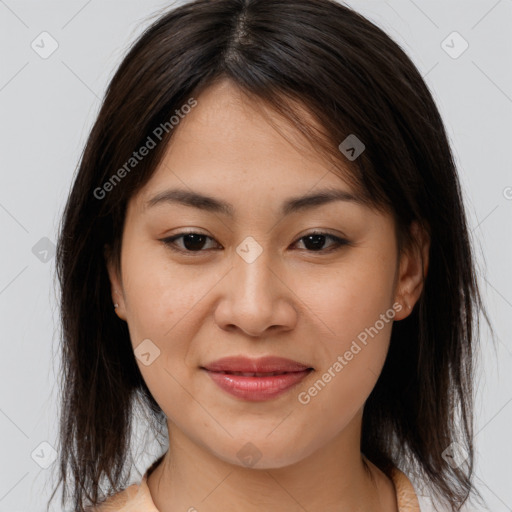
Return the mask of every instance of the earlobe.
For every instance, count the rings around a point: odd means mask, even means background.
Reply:
[[[125,316],[121,313],[119,304],[117,303],[115,304],[114,305],[114,310],[117,316],[121,319],[126,321],[126,320]]]

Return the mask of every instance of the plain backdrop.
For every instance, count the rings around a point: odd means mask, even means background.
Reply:
[[[85,142],[100,105],[107,84],[129,46],[150,22],[150,16],[170,2],[93,0],[42,1],[0,0],[0,179],[0,231],[1,235],[0,286],[1,385],[0,402],[0,512],[42,512],[54,484],[55,454],[58,419],[59,318],[53,251],[64,203]],[[477,449],[476,480],[491,512],[512,511],[512,447],[510,440],[512,421],[512,270],[512,159],[510,150],[512,142],[512,0],[446,1],[397,0],[379,1],[352,0],[347,3],[386,31],[410,56],[425,79],[443,116],[457,162],[478,262],[481,287],[498,338],[494,347],[484,323],[481,342],[481,366],[478,372],[475,441]],[[140,444],[149,431],[143,422],[139,425],[133,481],[138,479],[161,448],[149,445],[145,452]],[[59,510],[57,497],[51,510]],[[431,510],[425,500],[422,510]]]

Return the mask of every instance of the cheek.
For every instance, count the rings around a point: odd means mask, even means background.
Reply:
[[[394,275],[394,263],[392,252],[387,259],[374,253],[347,260],[334,272],[322,276],[316,275],[314,287],[307,279],[301,281],[303,287],[298,293],[304,297],[309,310],[315,313],[310,316],[314,324],[310,336],[315,342],[315,349],[318,366],[315,380],[312,385],[300,389],[299,403],[309,408],[313,416],[327,426],[331,421],[339,428],[341,422],[348,421],[362,406],[374,387],[386,358],[395,311],[390,302]],[[318,336],[319,329],[323,334]]]
[[[216,272],[202,273],[200,277],[192,266],[178,268],[176,264],[171,265],[163,252],[139,243],[132,243],[127,239],[122,263],[123,267],[123,283],[126,296],[126,311],[131,341],[142,376],[155,399],[167,413],[177,405],[169,406],[171,396],[173,404],[183,403],[190,398],[179,383],[188,383],[195,369],[188,361],[188,353],[195,348],[194,342],[201,327],[201,321],[209,312],[204,309],[208,306],[207,293],[223,275]],[[147,358],[136,356],[142,351],[150,353],[152,362],[146,365]]]
[[[183,269],[174,264],[170,263],[170,259],[165,257],[165,252],[155,248],[154,245],[132,244],[128,242],[126,246],[126,255],[123,262],[124,286],[126,296],[127,317],[137,336],[132,340],[135,344],[140,337],[149,338],[153,337],[161,342],[175,338],[174,332],[184,328],[186,317],[195,309],[208,288],[208,283],[203,278],[199,279],[195,276],[192,266]]]
[[[308,387],[297,388],[296,405],[323,430],[339,429],[350,420],[363,405],[374,386],[386,357],[393,319],[381,320],[391,306],[390,301],[395,267],[391,252],[386,258],[377,251],[365,250],[355,251],[337,266],[313,267],[307,272],[290,271],[281,276],[293,292],[290,296],[300,310],[298,337],[310,346],[310,353],[315,366],[317,379],[308,383]],[[137,361],[143,377],[155,399],[172,418],[172,411],[182,410],[190,400],[180,383],[190,382],[193,370],[187,366],[187,355],[194,353],[193,341],[201,328],[201,320],[213,313],[207,295],[224,276],[226,268],[212,267],[211,271],[198,273],[194,266],[179,266],[170,262],[160,250],[126,242],[123,264],[124,286],[127,298],[127,315],[132,343],[135,349],[144,339],[151,339],[160,348],[160,356],[149,366]]]
[[[311,430],[321,431],[327,436],[334,435],[345,428],[363,406],[374,387],[382,370],[388,351],[394,311],[388,309],[388,316],[384,313],[385,320],[379,319],[380,311],[371,322],[364,317],[350,314],[344,317],[346,321],[338,323],[338,335],[335,339],[324,337],[321,343],[321,348],[317,345],[317,352],[321,354],[321,364],[316,367],[315,377],[304,386],[297,390],[297,400],[308,419]]]
[[[321,334],[321,338],[330,350],[341,350],[362,332],[374,325],[376,321],[392,307],[390,299],[392,297],[395,267],[393,252],[379,254],[376,250],[358,250],[352,252],[337,265],[310,274],[304,273],[296,277],[290,275],[286,278],[292,281],[291,287],[305,305],[303,313]]]

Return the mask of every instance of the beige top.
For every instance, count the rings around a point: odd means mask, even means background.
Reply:
[[[87,509],[91,512],[159,512],[152,499],[149,488],[147,484],[147,478],[154,465],[147,470],[142,479],[140,484],[134,484],[122,491],[110,497],[102,504],[95,508]],[[416,494],[411,482],[405,474],[395,467],[392,473],[391,478],[395,487],[399,512],[421,512]]]

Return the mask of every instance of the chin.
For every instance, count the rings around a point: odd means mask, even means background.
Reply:
[[[308,455],[308,450],[304,447],[299,446],[293,439],[288,438],[285,440],[276,436],[272,441],[270,436],[265,433],[259,437],[254,437],[247,439],[231,439],[227,442],[229,446],[219,447],[219,443],[214,443],[215,449],[210,449],[214,456],[228,463],[242,468],[253,469],[275,469],[290,466],[300,461]]]

